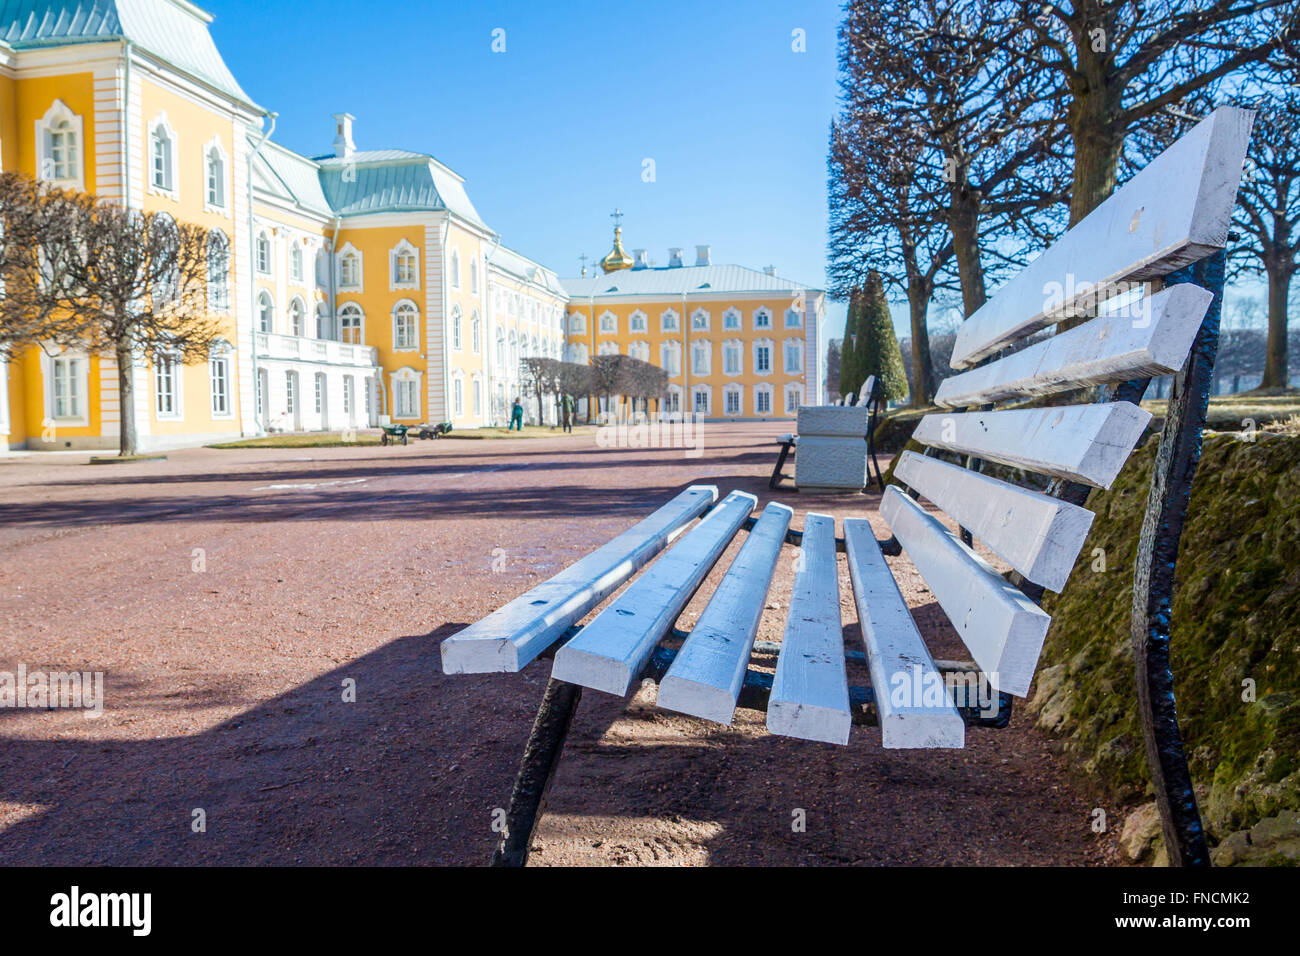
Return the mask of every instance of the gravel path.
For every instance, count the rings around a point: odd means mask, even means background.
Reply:
[[[591,436],[520,440],[416,442],[406,447],[172,452],[167,461],[92,468],[77,454],[0,459],[0,671],[103,671],[107,699],[100,719],[67,710],[0,709],[0,864],[471,864],[486,861],[494,844],[492,810],[503,806],[550,665],[536,662],[524,674],[447,678],[440,673],[437,642],[604,542],[692,481],[751,491],[765,501],[776,435],[789,427],[775,423],[707,426],[704,457],[688,458],[679,450],[601,449]],[[655,710],[652,684],[626,703],[591,691],[583,701],[535,845],[533,864],[973,863],[1010,865],[1112,863],[1115,838],[1091,832],[1092,808],[1021,713],[1005,732],[972,731],[964,752],[884,752],[874,728],[856,727],[846,749],[767,736],[760,714],[741,712],[730,729]],[[891,560],[936,656],[963,656],[951,630],[905,557]],[[776,497],[803,511],[878,518],[875,497],[816,498],[785,492]],[[778,640],[793,567],[782,562],[759,640]],[[846,637],[857,640],[856,613],[842,572]],[[808,820],[803,833],[790,825],[798,809]]]

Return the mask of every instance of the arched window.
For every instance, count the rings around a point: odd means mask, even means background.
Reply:
[[[496,353],[495,358],[496,364],[500,367],[504,367],[506,360],[506,337],[503,329],[498,328],[496,334]]]
[[[452,347],[457,350],[461,350],[463,346],[462,339],[462,314],[459,306],[457,305],[452,308],[452,326],[451,330],[452,338]]]
[[[270,333],[274,331],[274,304],[273,299],[269,292],[264,290],[259,293],[257,300],[258,302],[259,332]]]
[[[472,413],[474,417],[482,417],[482,381],[479,375],[475,374],[472,379]]]
[[[267,275],[271,274],[272,264],[271,243],[268,234],[263,230],[258,233],[256,240],[256,262],[257,270],[260,274]]]
[[[290,305],[289,314],[290,334],[297,336],[306,336],[306,306],[300,297],[294,297]]]
[[[208,235],[207,250],[208,301],[210,310],[220,312],[228,311],[230,305],[229,284],[229,267],[230,263],[229,240],[221,230],[211,230]]]
[[[463,374],[458,369],[453,378],[453,415],[459,417],[464,415],[464,387]]]
[[[226,206],[226,166],[224,154],[218,140],[214,139],[204,152],[205,197],[207,206],[216,210],[224,210]]]
[[[412,350],[418,347],[418,310],[414,303],[407,301],[402,301],[396,306],[393,312],[393,348],[399,350]]]
[[[478,277],[478,263],[477,256],[471,260],[470,271],[470,277],[471,293],[477,294],[479,290]],[[478,413],[476,409],[476,414]]]
[[[478,310],[473,310],[471,322],[471,347],[474,354],[479,354],[481,351],[481,322],[479,317]]]
[[[343,343],[358,345],[363,344],[364,336],[363,330],[364,314],[360,307],[354,303],[347,303],[338,312],[340,339]]]
[[[458,250],[453,250],[451,258],[451,264],[450,268],[451,276],[451,288],[458,290],[461,288],[460,269],[460,259]]]
[[[617,317],[613,312],[606,311],[599,317],[599,329],[602,334],[617,334]]]
[[[770,329],[772,326],[772,320],[771,311],[765,307],[760,307],[754,311],[754,329]]]
[[[661,332],[675,332],[680,330],[679,317],[675,310],[669,309],[661,313]]]
[[[418,253],[415,246],[403,238],[390,252],[391,274],[391,284],[394,289],[410,289],[417,288],[419,284],[418,275]]]
[[[81,188],[83,181],[83,168],[81,159],[83,122],[81,117],[75,114],[60,100],[56,100],[38,123],[38,178],[63,186]]]
[[[362,289],[362,256],[349,242],[341,249],[339,257],[339,288],[358,291]]]
[[[647,331],[647,317],[646,313],[638,309],[632,313],[629,318],[629,327],[631,332],[635,333],[639,332],[643,333]]]
[[[174,301],[181,293],[181,279],[179,260],[180,239],[179,232],[174,219],[166,212],[156,214],[150,223],[151,239],[157,249],[168,250],[162,258],[171,263],[167,271],[158,276],[153,286],[152,293],[155,308],[159,308],[166,304]]]
[[[150,124],[149,131],[150,155],[149,164],[150,186],[152,191],[172,193],[176,190],[174,163],[175,165],[176,137],[163,113]]]

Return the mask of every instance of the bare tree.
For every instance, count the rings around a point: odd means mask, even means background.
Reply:
[[[998,6],[1006,21],[1017,21],[1033,41],[1022,53],[1030,70],[1053,75],[1068,98],[1065,118],[1074,158],[1070,204],[1070,226],[1079,222],[1114,191],[1125,140],[1131,129],[1229,76],[1273,56],[1296,40],[1298,1],[1292,0],[1008,0]]]
[[[60,308],[61,303],[53,288],[63,272],[63,264],[55,257],[75,248],[78,207],[69,194],[43,187],[30,177],[14,172],[0,173],[0,279],[4,280],[0,294],[0,351],[23,346],[56,347],[74,344],[79,334],[76,318]]]
[[[101,203],[88,194],[62,193],[45,197],[63,208],[53,218],[69,227],[40,237],[38,252],[43,271],[38,294],[42,308],[65,315],[68,327],[91,351],[111,350],[117,360],[120,403],[120,455],[134,455],[138,449],[135,416],[127,412],[135,405],[133,368],[142,357],[179,375],[181,365],[206,360],[213,345],[220,340],[221,326],[209,310],[209,244],[207,231],[192,224],[179,224],[166,213],[136,211]],[[224,289],[229,276],[213,275],[212,279]]]
[[[1288,348],[1288,305],[1292,280],[1300,266],[1300,95],[1293,91],[1257,104],[1261,114],[1255,124],[1248,154],[1247,173],[1239,190],[1234,224],[1249,241],[1243,245],[1247,271],[1264,271],[1267,284],[1268,333],[1261,388],[1280,389],[1289,387]]]

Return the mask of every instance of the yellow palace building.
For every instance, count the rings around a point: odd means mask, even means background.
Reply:
[[[587,363],[592,355],[623,354],[656,364],[668,372],[669,386],[661,408],[667,414],[695,414],[706,420],[760,420],[795,417],[800,404],[820,402],[822,388],[819,337],[825,314],[825,292],[777,276],[774,269],[755,270],[736,265],[713,265],[709,245],[697,245],[693,264],[686,264],[681,248],[670,248],[667,266],[654,266],[643,248],[628,256],[623,249],[620,228],[616,226],[613,249],[599,264],[602,274],[562,280],[570,298],[567,317],[566,356],[572,361]]]
[[[276,115],[253,102],[226,66],[209,32],[211,16],[185,0],[0,0],[0,164],[63,188],[81,189],[133,209],[161,212],[209,230],[209,301],[227,331],[203,364],[138,357],[133,365],[135,407],[121,408],[113,355],[34,348],[0,357],[0,449],[116,449],[121,415],[134,415],[142,451],[266,433],[449,421],[459,428],[505,422],[511,400],[522,392],[518,360],[530,356],[583,358],[614,349],[665,363],[673,379],[669,402],[714,417],[783,417],[820,389],[816,358],[822,294],[764,273],[733,266],[654,267],[630,259],[600,279],[560,280],[555,272],[507,247],[475,210],[462,177],[430,155],[396,149],[358,150],[351,115],[338,112],[321,138],[333,148],[319,157],[302,156],[274,142]]]

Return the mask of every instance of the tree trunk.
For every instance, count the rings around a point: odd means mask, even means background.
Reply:
[[[1261,388],[1285,388],[1289,386],[1287,308],[1292,272],[1281,263],[1268,265],[1268,328],[1265,363]]]
[[[118,367],[119,395],[119,432],[120,456],[129,456],[137,454],[137,431],[135,418],[133,369],[134,357],[129,346],[120,345],[114,350]]]
[[[931,386],[933,372],[927,324],[927,316],[930,297],[928,290],[920,279],[909,281],[908,294],[911,332],[912,376],[910,405],[915,408],[928,407],[932,395]]]
[[[948,218],[961,287],[965,317],[969,317],[985,303],[987,296],[978,239],[979,198],[963,187],[960,191],[954,191]]]
[[[1112,194],[1115,189],[1119,159],[1127,130],[1122,120],[1122,88],[1116,88],[1117,79],[1110,75],[1112,63],[1109,45],[1117,33],[1113,14],[1103,12],[1101,4],[1089,4],[1086,16],[1075,25],[1076,74],[1070,82],[1070,102],[1067,119],[1073,146],[1074,160],[1069,226],[1073,227]],[[1089,31],[1097,28],[1103,31],[1099,46]]]

